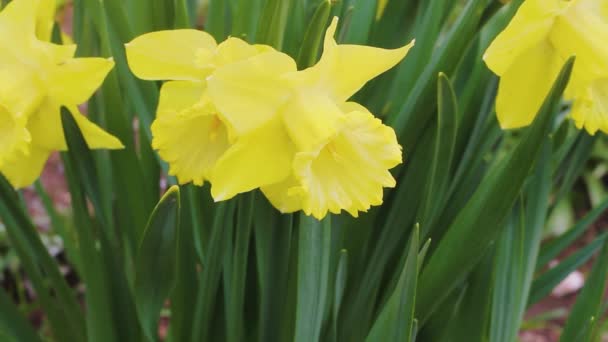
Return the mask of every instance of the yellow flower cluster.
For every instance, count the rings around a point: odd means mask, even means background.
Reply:
[[[315,66],[298,71],[292,58],[267,46],[249,44],[237,38],[230,38],[218,45],[209,34],[196,30],[178,30],[154,32],[140,36],[125,46],[131,70],[139,77],[148,80],[170,80],[162,86],[156,119],[152,126],[153,146],[170,166],[170,174],[177,176],[180,183],[192,182],[201,186],[205,180],[212,184],[211,192],[216,201],[226,200],[238,194],[260,188],[273,205],[283,212],[303,211],[320,219],[329,212],[338,213],[344,210],[355,216],[360,212],[382,203],[383,187],[394,187],[395,181],[388,170],[402,162],[402,153],[393,130],[383,124],[364,107],[347,100],[368,81],[394,66],[404,58],[412,44],[396,50],[389,50],[357,45],[338,45],[334,39],[337,23],[335,18],[326,33],[322,57]]]
[[[114,64],[112,60],[100,58],[73,58],[76,49],[75,45],[57,45],[49,42],[53,25],[55,5],[54,0],[13,0],[0,13],[0,172],[17,188],[28,186],[38,177],[51,151],[66,149],[60,115],[60,107],[65,106],[70,109],[90,148],[122,148],[122,143],[91,122],[77,110],[77,105],[84,103],[99,86]]]
[[[583,127],[592,135],[598,130],[608,132],[608,0],[527,0],[521,6],[513,19],[508,26],[493,42],[484,55],[484,59],[490,69],[500,77],[498,96],[496,102],[496,110],[499,121],[503,128],[513,128],[525,126],[531,123],[566,59],[573,55],[577,58],[571,80],[565,93],[566,98],[573,101],[571,115],[579,129]]]

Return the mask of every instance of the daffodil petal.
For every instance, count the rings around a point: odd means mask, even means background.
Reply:
[[[564,6],[565,1],[555,0],[528,0],[521,5],[516,14],[507,27],[499,34],[486,51],[483,58],[490,69],[497,75],[502,76],[508,71],[513,63],[524,55],[528,50],[533,49],[548,38],[555,19],[560,13]]]
[[[15,157],[11,163],[8,163],[0,167],[0,173],[2,173],[14,187],[18,189],[26,187],[30,185],[39,177],[48,158],[50,151],[35,145],[32,145],[27,154],[21,152]]]
[[[30,132],[35,139],[37,145],[49,150],[66,150],[67,146],[64,137],[59,108],[60,106],[46,100],[33,115],[28,122],[27,127]],[[119,140],[89,120],[74,106],[68,106],[85,139],[90,149],[120,149],[124,147]]]
[[[97,58],[74,58],[66,61],[66,62],[55,67],[50,71],[49,82],[50,95],[58,102],[65,105],[78,105],[86,102],[101,85],[107,75],[113,67],[114,63],[111,59]]]
[[[396,182],[388,170],[402,162],[401,148],[398,143],[394,131],[389,127],[384,125],[369,112],[354,112],[348,114],[342,130],[320,150],[315,152],[303,152],[297,153],[294,162],[294,171],[301,184],[302,191],[306,193],[303,203],[303,209],[306,214],[322,219],[328,212],[339,213],[344,210],[356,217],[360,211],[366,211],[373,205],[378,205],[382,203],[383,187],[394,187]],[[297,188],[291,192],[298,192]]]
[[[38,79],[36,74],[26,68],[22,68],[17,66],[10,65],[0,68],[0,80],[4,80],[0,84],[0,102],[4,108],[13,114],[17,118],[21,118],[24,122],[40,104],[46,93],[44,86]]]
[[[278,115],[278,110],[289,97],[291,93],[282,77],[285,73],[297,71],[295,61],[288,55],[275,51],[260,54],[242,61],[227,65],[217,70],[207,79],[209,96],[220,112],[235,130],[237,135],[242,136],[254,130],[267,123]]]
[[[291,139],[295,144],[298,151],[308,151],[318,149],[319,146],[325,144],[328,139],[335,134],[338,128],[338,124],[344,115],[338,106],[324,94],[306,93],[294,95],[281,111],[285,126]]]
[[[238,38],[230,37],[223,42],[218,45],[217,52],[214,62],[215,66],[219,67],[230,64],[236,62],[241,61],[254,56],[260,53],[260,49],[253,45],[251,45],[244,41]]]
[[[207,85],[203,82],[181,81],[170,81],[164,83],[161,89],[157,111],[157,118],[162,117],[167,115],[174,116],[180,112],[191,108],[201,102],[203,96]]]
[[[18,1],[12,1],[5,6],[0,13],[0,37],[6,39],[6,37],[14,37],[18,38],[25,37],[29,37],[34,38],[36,26],[36,16],[32,15],[34,9],[38,8],[39,0],[22,0]],[[20,39],[14,39],[16,43]]]
[[[270,203],[282,213],[292,213],[303,209],[303,191],[301,191],[301,184],[292,173],[286,180],[281,182],[262,187],[261,190]]]
[[[401,48],[391,50],[359,45],[338,45],[333,37],[337,26],[337,18],[334,18],[326,33],[323,53],[319,62],[314,66],[294,75],[294,81],[305,86],[314,86],[319,87],[326,91],[338,102],[342,102],[348,99],[364,86],[367,82],[390,69],[402,61],[410,49],[414,45],[414,41]]]
[[[242,136],[226,153],[218,162],[213,172],[211,179],[212,187],[210,192],[216,201],[228,200],[238,194],[252,190],[256,188],[280,182],[288,177],[290,173],[294,154],[294,147],[278,118],[269,122],[247,136]]]
[[[87,144],[90,149],[121,149],[125,147],[120,141],[120,140],[104,130],[96,124],[92,122],[75,107],[71,107],[70,110],[84,137]]]
[[[215,51],[217,45],[213,37],[206,32],[190,29],[159,31],[145,34],[136,38],[126,45],[126,52],[129,66],[137,77],[147,80],[202,80],[207,76],[210,70],[203,68],[196,63],[200,53],[210,55]]]
[[[588,82],[596,78],[608,76],[608,46],[606,42],[608,39],[608,21],[604,21],[599,15],[584,7],[578,6],[572,6],[565,14],[557,18],[551,32],[550,39],[552,44],[561,56],[565,59],[575,55],[577,59],[574,68],[572,77],[573,81],[569,88],[572,89],[581,83],[578,82]]]
[[[55,20],[54,20],[56,9],[56,0],[38,0],[38,9],[36,13],[36,35],[40,40],[45,41],[50,41]]]
[[[17,119],[7,110],[4,107],[0,106],[0,167],[13,159],[16,154],[25,154],[29,153],[29,145],[31,141],[31,135],[24,125],[19,123]]]
[[[501,77],[496,102],[496,111],[499,123],[503,129],[508,129],[522,127],[531,123],[541,106],[560,70],[562,60],[548,43],[543,43],[527,51],[517,59]]]

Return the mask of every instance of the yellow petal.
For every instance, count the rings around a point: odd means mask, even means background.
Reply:
[[[330,94],[336,102],[345,101],[353,95],[369,81],[395,66],[403,59],[414,44],[414,41],[402,48],[391,50],[359,45],[338,45],[333,37],[337,26],[337,18],[334,18],[325,35],[324,51],[320,60],[316,65],[299,73],[294,76],[294,82],[304,87],[319,87]]]
[[[50,153],[50,151],[35,145],[32,145],[27,155],[21,152],[20,154],[15,157],[13,162],[0,166],[0,171],[16,189],[27,187],[32,184],[40,175]]]
[[[78,105],[87,101],[101,85],[107,75],[114,65],[113,60],[101,58],[76,58],[68,60],[64,63],[56,66],[50,70],[48,85],[50,89],[50,94],[56,102],[66,105]]]
[[[44,86],[39,80],[37,74],[25,67],[14,65],[11,65],[0,68],[0,102],[4,108],[13,114],[16,118],[20,118],[23,122],[37,109],[46,93]]]
[[[227,65],[217,70],[207,79],[209,96],[220,112],[235,130],[237,135],[242,136],[254,130],[267,123],[278,115],[278,109],[288,100],[291,93],[286,82],[282,77],[287,73],[296,71],[296,65],[294,60],[286,54],[272,51],[260,54],[237,63]]]
[[[522,127],[530,124],[540,108],[564,62],[556,53],[554,49],[547,43],[543,43],[527,51],[517,59],[501,77],[496,102],[496,110],[499,123],[503,129],[508,129]]]
[[[218,46],[217,53],[214,60],[214,65],[218,67],[230,64],[236,62],[241,61],[254,56],[260,53],[260,49],[253,45],[251,45],[244,41],[238,38],[230,37],[220,44]]]
[[[317,149],[322,145],[326,143],[328,139],[336,133],[339,121],[343,119],[344,115],[338,106],[324,94],[310,93],[303,93],[295,96],[285,105],[281,111],[285,126],[291,139],[299,151],[308,151]]]
[[[180,184],[192,182],[197,185],[202,185],[205,180],[209,179],[211,172],[217,161],[226,151],[230,146],[226,127],[216,113],[215,109],[210,103],[193,106],[187,109],[167,111],[153,122],[152,127],[153,140],[152,145],[158,151],[161,158],[169,163],[170,168],[169,173],[177,177]]]
[[[291,171],[294,149],[280,120],[276,118],[248,135],[240,137],[237,141],[218,162],[213,172],[211,179],[212,186],[211,193],[216,202],[229,199],[240,193],[246,192],[256,188],[280,182],[288,177]]]
[[[209,69],[199,67],[196,62],[199,54],[214,54],[216,47],[216,43],[212,36],[205,32],[191,29],[182,29],[153,32],[139,36],[126,45],[126,52],[129,65],[134,74],[141,79],[152,80],[202,80],[209,74]]]
[[[125,146],[115,137],[104,130],[96,124],[88,120],[88,118],[81,113],[76,107],[71,107],[70,110],[84,137],[87,144],[90,149],[121,149]]]
[[[45,41],[50,41],[54,24],[55,22],[54,18],[55,16],[56,4],[55,0],[38,0],[38,9],[36,15],[36,35],[40,40]]]
[[[66,150],[67,146],[65,142],[61,121],[60,110],[60,106],[49,101],[44,101],[28,122],[27,127],[31,134],[35,140],[37,145],[49,150]],[[70,106],[69,108],[85,139],[90,149],[119,149],[124,147],[118,139],[87,119],[76,107]]]
[[[201,102],[206,86],[205,82],[177,81],[164,82],[161,89],[157,111],[157,117],[161,117],[167,115],[173,116],[196,105]]]
[[[54,67],[57,65],[65,63],[69,60],[71,60],[76,52],[77,46],[73,44],[68,44],[60,45],[47,42],[40,41],[36,41],[34,45],[35,49],[42,55],[46,63],[45,67]]]
[[[270,203],[282,213],[292,213],[303,209],[303,196],[305,194],[301,191],[297,191],[302,188],[300,183],[292,173],[287,179],[281,182],[262,187],[261,190]]]
[[[589,133],[593,135],[599,130],[608,133],[608,78],[604,78],[591,83],[585,90],[580,92],[574,100],[571,115],[579,129],[584,127]]]
[[[496,74],[500,76],[504,75],[517,60],[529,50],[536,47],[548,38],[555,19],[563,10],[565,2],[560,0],[527,0],[521,5],[516,14],[507,27],[499,34],[486,51],[483,58],[490,69]]]
[[[305,193],[303,208],[305,213],[321,220],[328,212],[337,213],[344,209],[356,218],[359,211],[366,211],[373,205],[381,205],[383,195],[383,187],[394,187],[396,182],[388,170],[402,162],[401,148],[397,142],[394,131],[367,112],[354,112],[348,114],[342,130],[319,151],[297,153],[294,162],[294,168],[296,176],[302,184],[301,191]],[[289,190],[293,193],[298,193],[298,187]]]
[[[19,0],[17,1],[12,1],[5,6],[0,12],[0,38],[4,43],[5,40],[13,40],[16,44],[25,37],[31,38],[35,38],[36,20],[36,12],[33,12],[38,8],[39,0]],[[29,43],[29,38],[27,42],[20,42],[23,43]]]
[[[19,123],[17,119],[5,108],[0,105],[0,167],[13,159],[15,155],[25,154],[29,153],[29,145],[31,141],[31,137],[29,132],[23,124]]]
[[[561,56],[565,58],[575,55],[577,59],[574,68],[572,78],[574,82],[569,86],[570,90],[581,82],[587,83],[595,78],[608,76],[608,46],[605,41],[608,41],[608,21],[604,21],[598,14],[583,6],[572,6],[565,13],[556,20],[550,35],[550,39],[552,44]]]

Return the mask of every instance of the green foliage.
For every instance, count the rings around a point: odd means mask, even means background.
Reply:
[[[69,263],[74,266],[85,288],[83,303],[65,280],[57,263],[46,249],[19,196],[0,175],[0,217],[9,242],[35,294],[33,307],[42,310],[45,330],[30,324],[26,316],[34,309],[25,303],[14,302],[9,293],[0,292],[0,340],[29,341],[306,341],[515,341],[528,306],[546,297],[556,285],[581,264],[594,260],[593,269],[564,329],[561,341],[591,341],[598,336],[608,269],[605,233],[548,269],[547,265],[572,246],[608,208],[608,199],[602,197],[601,186],[586,169],[586,161],[603,154],[594,148],[600,139],[575,130],[565,116],[562,98],[574,61],[566,63],[531,127],[502,132],[493,114],[497,80],[481,61],[484,50],[512,17],[521,0],[504,5],[489,0],[389,0],[383,13],[377,17],[377,1],[357,0],[154,0],[74,0],[74,36],[80,56],[113,56],[117,66],[88,105],[89,117],[120,138],[127,148],[116,151],[90,151],[70,111],[63,107],[61,118],[69,151],[61,153],[73,206],[67,220],[57,213],[42,183],[35,186],[50,217],[52,232],[62,237]],[[401,65],[367,85],[354,97],[395,129],[405,154],[405,164],[393,170],[398,186],[385,192],[384,203],[355,219],[347,214],[331,215],[320,222],[303,214],[281,214],[256,191],[225,202],[213,203],[207,186],[178,186],[152,147],[150,127],[158,100],[158,83],[138,81],[128,68],[123,44],[139,34],[154,30],[202,26],[218,40],[234,35],[253,43],[269,44],[297,58],[300,69],[314,64],[322,51],[322,36],[332,15],[340,16],[337,41],[394,48],[416,37],[416,45]],[[593,208],[567,232],[546,243],[542,241],[548,218],[559,201],[576,192],[582,173],[594,189]],[[170,186],[161,198],[163,181]]]

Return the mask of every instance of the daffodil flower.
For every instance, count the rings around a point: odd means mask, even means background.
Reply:
[[[113,66],[113,60],[100,58],[73,58],[76,47],[72,45],[58,45],[48,42],[52,25],[55,5],[53,0],[13,0],[0,13],[0,170],[16,188],[28,186],[38,177],[51,151],[67,149],[60,118],[60,107],[65,106],[70,109],[90,148],[122,148],[120,141],[89,121],[77,110],[77,105],[84,103],[97,89]]]
[[[566,97],[574,102],[572,115],[579,127],[583,126],[592,134],[599,128],[604,130],[608,110],[605,106],[606,101],[601,80],[608,77],[608,32],[606,2],[598,0],[527,0],[521,6],[515,16],[507,27],[492,43],[484,55],[484,59],[489,68],[501,78],[496,103],[496,110],[500,126],[506,129],[526,126],[532,122],[561,67],[570,56],[575,55],[577,59],[570,83],[565,93]]]
[[[392,129],[384,125],[363,107],[346,101],[368,81],[391,68],[404,58],[412,44],[393,50],[354,45],[338,45],[333,38],[337,27],[337,17],[326,31],[323,55],[317,65],[302,71],[296,71],[295,63],[272,56],[259,56],[220,68],[208,78],[209,96],[240,139],[217,162],[213,177],[212,194],[217,201],[227,199],[239,193],[260,187],[272,203],[283,212],[291,212],[302,209],[318,218],[324,217],[328,211],[337,213],[344,209],[354,215],[382,202],[382,188],[394,186],[394,180],[388,170],[401,162],[401,151]]]
[[[210,100],[207,94],[207,78],[218,68],[261,56],[291,61],[290,57],[263,45],[251,45],[237,38],[230,38],[218,45],[212,36],[205,32],[191,29],[182,29],[148,33],[138,37],[126,45],[126,49],[129,66],[137,77],[148,80],[170,80],[162,85],[156,118],[151,127],[153,138],[152,144],[162,158],[169,163],[170,168],[169,173],[177,177],[180,184],[191,182],[201,186],[206,180],[210,180],[217,161],[233,146],[238,143],[238,135],[236,131]],[[238,94],[234,94],[233,100],[238,99]]]

